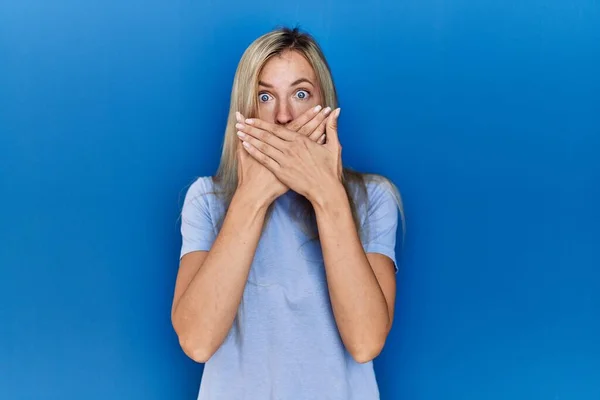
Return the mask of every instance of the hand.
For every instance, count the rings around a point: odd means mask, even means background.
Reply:
[[[265,168],[248,155],[239,142],[236,152],[237,159],[238,185],[235,193],[241,193],[251,199],[252,202],[257,204],[262,207],[266,207],[270,204],[277,198],[289,190],[287,186],[280,182],[269,170]]]
[[[311,109],[310,109],[293,121],[286,125],[286,128],[305,136],[319,144],[324,144],[326,137],[325,132],[325,128],[327,120],[326,117],[330,114],[331,110],[328,106],[321,111],[321,106],[317,106]],[[243,121],[237,121],[243,123]]]
[[[319,197],[323,188],[328,188],[341,183],[342,175],[341,148],[337,132],[337,123],[340,111],[339,107],[327,118],[326,127],[327,142],[320,146],[305,136],[281,126],[265,122],[259,119],[246,119],[243,124],[238,122],[238,135],[242,141],[243,146],[252,157],[270,170],[279,181],[304,196],[313,203],[320,201]]]
[[[266,205],[270,204],[274,200],[288,191],[289,187],[280,181],[266,168],[251,157],[243,149],[240,145],[237,150],[238,166],[238,189],[249,194],[253,199]],[[286,128],[304,136],[311,140],[321,144],[325,142],[325,124],[330,111],[329,106],[322,111],[320,105],[308,110],[293,121],[286,125]],[[236,111],[236,118],[239,123],[243,123],[244,119],[243,115]]]

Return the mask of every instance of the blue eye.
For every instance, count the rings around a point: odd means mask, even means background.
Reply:
[[[308,91],[304,90],[299,90],[296,95],[299,99],[304,100],[308,98],[310,94]]]
[[[269,101],[270,97],[268,94],[264,93],[260,93],[259,96],[260,103],[261,102],[265,102]]]

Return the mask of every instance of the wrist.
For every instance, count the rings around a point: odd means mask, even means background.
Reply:
[[[341,182],[337,181],[333,184],[326,185],[316,189],[313,194],[310,195],[309,200],[316,212],[324,211],[333,205],[334,206],[338,206],[349,200],[345,188]]]
[[[271,199],[261,194],[252,193],[251,191],[246,190],[242,187],[238,187],[235,192],[232,199],[232,204],[236,203],[236,206],[242,207],[249,212],[254,213],[265,213],[270,204],[276,199]]]

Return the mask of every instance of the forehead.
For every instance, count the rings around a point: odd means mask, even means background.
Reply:
[[[272,57],[265,63],[260,74],[260,79],[275,85],[280,84],[284,84],[292,82],[300,78],[307,78],[314,82],[315,76],[314,70],[308,61],[299,52],[288,50]]]

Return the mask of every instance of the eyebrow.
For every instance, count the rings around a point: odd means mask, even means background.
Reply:
[[[299,84],[304,82],[308,83],[313,86],[315,85],[308,79],[306,78],[301,78],[291,83],[290,87],[295,86]],[[267,83],[263,81],[258,81],[259,85],[262,86],[269,88],[273,88],[273,85]]]

